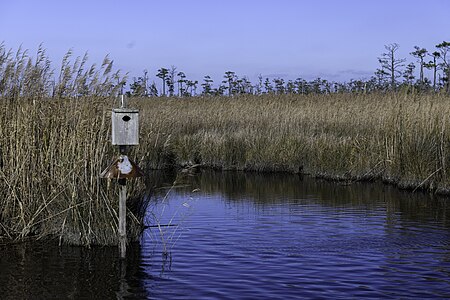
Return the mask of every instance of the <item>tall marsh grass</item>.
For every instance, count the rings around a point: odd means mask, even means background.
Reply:
[[[302,172],[316,176],[349,181],[365,179],[382,179],[406,188],[431,190],[437,192],[449,192],[450,182],[448,161],[450,157],[450,97],[445,94],[380,94],[286,95],[276,95],[228,97],[211,97],[187,99],[135,99],[135,105],[140,107],[144,131],[141,139],[151,167],[160,168],[171,164],[182,165],[200,164],[204,166],[228,170],[275,171]]]
[[[34,102],[22,100],[11,100],[1,99],[0,122],[0,237],[9,240],[22,240],[28,237],[39,238],[59,238],[60,242],[72,244],[89,245],[95,244],[108,245],[117,244],[118,202],[118,194],[117,185],[99,177],[100,172],[105,168],[117,152],[110,144],[110,110],[113,102],[94,98],[72,100],[43,100]],[[130,182],[128,221],[129,236],[133,239],[139,238],[143,226],[142,222],[147,201],[142,195],[144,189],[142,181]]]
[[[145,170],[181,166],[199,165],[226,170],[279,171],[306,173],[316,176],[347,181],[381,179],[406,188],[427,190],[440,193],[448,193],[450,189],[449,167],[450,143],[450,96],[436,94],[413,95],[399,94],[275,95],[230,97],[131,99],[130,106],[140,108],[140,145],[135,147],[130,155]],[[117,185],[99,177],[100,172],[106,167],[117,152],[110,143],[110,109],[117,105],[108,98],[88,97],[77,99],[43,99],[39,101],[1,99],[0,126],[0,239],[21,240],[31,236],[35,238],[56,238],[65,243],[87,245],[95,244],[110,245],[117,243],[118,201]],[[128,234],[134,240],[140,238],[149,198],[144,195],[148,181],[136,180],[130,183],[128,206]]]
[[[60,242],[85,245],[97,244],[106,245],[117,243],[118,201],[118,186],[98,177],[116,153],[110,143],[110,110],[115,104],[108,97],[117,95],[125,83],[126,77],[121,76],[120,71],[113,71],[113,62],[107,55],[100,65],[88,65],[88,55],[74,58],[71,49],[64,55],[59,72],[56,77],[49,58],[41,44],[34,56],[21,48],[15,51],[9,50],[1,42],[0,50],[0,239],[21,240],[31,236],[35,238],[59,238]],[[139,239],[148,198],[143,198],[144,184],[138,181],[130,184],[128,207],[128,229],[131,239]]]
[[[95,96],[101,97],[118,94],[126,83],[127,75],[123,76],[119,70],[114,70],[113,65],[113,61],[106,55],[99,67],[96,64],[88,65],[88,53],[74,58],[73,52],[70,48],[62,58],[60,71],[59,69],[56,75],[50,59],[47,55],[46,50],[41,43],[35,55],[30,54],[28,50],[20,48],[15,51],[11,49],[7,49],[4,43],[0,43],[0,97],[12,100],[27,99],[34,101],[41,99],[52,97],[57,99],[78,97]]]

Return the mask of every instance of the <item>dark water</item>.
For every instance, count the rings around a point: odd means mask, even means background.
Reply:
[[[163,227],[146,229],[140,245],[131,245],[126,262],[118,261],[116,248],[101,248],[89,250],[77,247],[58,247],[36,243],[32,244],[0,247],[0,299],[277,299],[339,299],[358,298],[411,299],[450,298],[450,210],[448,200],[400,191],[381,184],[359,184],[343,185],[292,175],[272,175],[204,172],[203,174],[178,178],[176,187],[172,189],[159,189],[152,204],[148,222],[155,224],[155,217]],[[154,178],[157,186],[170,185],[174,178],[160,174]]]

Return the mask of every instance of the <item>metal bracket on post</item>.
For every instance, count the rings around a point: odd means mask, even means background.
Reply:
[[[127,154],[127,146],[125,145],[119,145],[119,153],[125,155]]]
[[[120,108],[126,108],[126,104],[125,99],[123,94],[119,96],[121,96],[121,104]]]
[[[129,179],[144,176],[143,172],[132,160],[128,158],[127,154],[129,146],[139,144],[139,127],[138,121],[139,111],[135,109],[130,109],[126,108],[126,102],[123,95],[121,95],[121,108],[112,110],[112,144],[118,146],[120,155],[99,175],[103,178],[117,179],[120,187],[119,194],[119,225],[118,232],[120,256],[123,260],[126,256],[126,245],[127,241],[126,220],[127,181]]]

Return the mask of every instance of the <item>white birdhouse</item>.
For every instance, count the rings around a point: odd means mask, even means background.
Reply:
[[[112,109],[112,145],[139,145],[139,110],[136,109],[120,108],[118,109]]]

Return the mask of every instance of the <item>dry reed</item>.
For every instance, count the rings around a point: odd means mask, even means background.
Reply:
[[[450,98],[445,95],[372,94],[338,95],[277,95],[229,97],[132,99],[131,106],[140,108],[141,131],[140,145],[134,148],[131,155],[143,169],[193,165],[224,169],[263,171],[282,171],[308,173],[316,176],[349,181],[365,179],[382,179],[407,188],[428,190],[440,193],[448,193],[450,187],[448,161],[450,150]],[[55,237],[66,243],[87,245],[96,244],[108,245],[117,243],[117,186],[98,176],[116,153],[109,140],[110,110],[116,104],[106,98],[83,98],[68,100],[48,100],[34,101],[3,99],[0,114],[0,236],[9,240],[20,240],[28,237],[41,238]],[[128,221],[129,234],[134,240],[139,239],[149,198],[142,195],[145,188],[143,181],[134,181],[130,187]]]
[[[443,193],[448,192],[450,187],[448,162],[450,151],[450,97],[442,94],[416,94],[395,93],[391,94],[344,94],[322,95],[274,95],[229,97],[211,97],[187,99],[135,99],[135,105],[140,107],[144,131],[142,139],[146,160],[154,168],[160,168],[171,164],[180,165],[200,164],[207,167],[226,169],[262,171],[282,171],[308,173],[316,176],[349,181],[358,180],[382,179],[406,188],[422,189]]]
[[[22,240],[28,237],[39,238],[59,238],[61,242],[73,244],[88,245],[96,244],[108,245],[117,243],[118,201],[117,184],[111,184],[105,179],[98,178],[100,174],[117,152],[111,145],[109,136],[110,124],[110,109],[113,102],[91,98],[74,100],[45,100],[34,102],[19,100],[15,101],[2,99],[0,117],[0,236],[12,240]],[[145,212],[146,200],[142,198],[143,184],[137,181],[130,184],[128,220],[131,239],[139,238],[143,226],[142,222]]]

